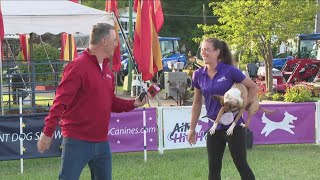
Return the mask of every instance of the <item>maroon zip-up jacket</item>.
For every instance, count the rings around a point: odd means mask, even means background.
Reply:
[[[43,133],[51,138],[57,125],[59,124],[61,128],[63,137],[67,137],[90,142],[100,142],[108,140],[108,129],[111,112],[116,112],[129,111],[134,109],[134,100],[126,100],[116,97],[114,93],[114,77],[108,65],[109,59],[105,59],[103,63],[103,68],[102,72],[96,57],[96,56],[90,54],[88,48],[83,53],[83,54],[75,59],[66,66],[64,70],[62,79],[56,91],[56,95],[48,116],[45,119],[45,125],[43,131]]]

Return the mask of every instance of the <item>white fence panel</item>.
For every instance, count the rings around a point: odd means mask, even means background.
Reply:
[[[159,137],[159,149],[160,153],[163,153],[163,150],[174,149],[188,148],[197,147],[206,147],[206,136],[205,132],[208,128],[207,124],[209,119],[205,118],[200,118],[206,115],[206,111],[203,105],[201,113],[196,129],[197,142],[195,146],[190,146],[187,140],[188,131],[190,127],[191,110],[191,106],[184,106],[182,107],[158,107],[158,125],[162,125],[162,127],[159,127],[159,136],[162,136],[163,140],[163,145],[161,142]],[[161,130],[162,128],[162,132],[160,132]]]

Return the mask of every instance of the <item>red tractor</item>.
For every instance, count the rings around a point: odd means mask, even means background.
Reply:
[[[305,59],[293,59],[295,60],[291,60],[287,61],[282,70],[282,72],[283,76],[288,84],[294,84],[302,82],[313,82],[313,81],[317,75],[320,69],[320,62],[319,60]]]
[[[306,85],[312,82],[320,82],[320,33],[315,34],[302,34],[298,35],[298,43],[297,54],[296,58],[287,60],[283,67],[282,67],[281,71],[277,71],[273,68],[273,92],[285,92],[286,87],[291,85],[298,84],[302,84]],[[259,75],[258,71],[258,77],[256,81],[259,87],[262,92],[266,92],[266,88],[265,81],[263,73]],[[264,67],[259,67],[262,68],[264,72]]]
[[[320,67],[320,34],[302,34],[298,35],[298,49],[296,59],[288,60],[283,67],[281,71],[286,81],[286,83],[292,85],[292,84],[303,83],[307,82],[308,83],[314,82],[315,79],[320,78],[320,71],[319,73]]]
[[[275,92],[280,93],[284,93],[286,88],[286,83],[284,78],[280,71],[277,69],[273,68],[272,72],[273,82],[273,86],[272,91]],[[257,77],[255,81],[257,84],[259,88],[259,92],[260,91],[264,93],[267,92],[265,81],[265,67],[259,67],[257,74]]]

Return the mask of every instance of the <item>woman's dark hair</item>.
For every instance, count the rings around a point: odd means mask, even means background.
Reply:
[[[205,37],[207,38],[204,38],[203,42],[207,42],[211,43],[214,49],[219,49],[220,51],[218,58],[220,61],[226,64],[233,65],[232,55],[231,54],[227,44],[223,41],[216,38],[209,37]]]

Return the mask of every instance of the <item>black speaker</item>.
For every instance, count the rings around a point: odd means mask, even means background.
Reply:
[[[245,131],[245,138],[246,148],[248,149],[252,149],[253,145],[253,133],[250,129],[246,128]]]

